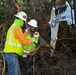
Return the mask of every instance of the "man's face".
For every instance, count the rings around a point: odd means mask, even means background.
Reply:
[[[31,26],[30,28],[32,32],[34,32],[36,28]]]

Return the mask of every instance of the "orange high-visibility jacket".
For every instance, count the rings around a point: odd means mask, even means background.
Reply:
[[[17,26],[18,27],[15,27],[14,31],[14,35],[16,39],[18,39],[21,44],[28,45],[32,43],[30,40],[25,39],[25,36],[29,35],[25,32],[24,34],[21,29],[21,28]]]

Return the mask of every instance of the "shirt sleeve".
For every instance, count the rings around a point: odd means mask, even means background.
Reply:
[[[14,35],[16,39],[18,39],[20,43],[26,45],[30,45],[32,43],[31,40],[27,40],[25,37],[27,36],[27,33],[23,33],[21,28],[20,27],[16,27],[14,30]]]
[[[43,45],[47,44],[47,43],[41,36],[40,34],[39,37],[39,43]]]

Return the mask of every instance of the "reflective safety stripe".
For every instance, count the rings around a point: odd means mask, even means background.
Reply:
[[[12,31],[11,30],[10,34],[9,43],[12,39],[12,33],[14,29],[16,26],[13,26]]]
[[[12,36],[13,34],[12,33],[14,29],[16,26],[13,26],[12,31],[10,33],[10,37],[7,43],[6,41],[5,44],[7,44],[12,45],[18,47],[22,46],[22,44],[18,44],[11,42],[12,40]]]
[[[16,44],[12,42],[5,42],[5,44],[8,44],[19,47],[23,45],[21,44]]]

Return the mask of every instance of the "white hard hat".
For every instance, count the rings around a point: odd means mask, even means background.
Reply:
[[[37,21],[34,19],[30,20],[28,23],[29,25],[37,28],[38,26],[37,25]]]
[[[21,19],[26,22],[27,18],[27,16],[25,12],[21,11],[19,12],[15,15],[16,17]]]

